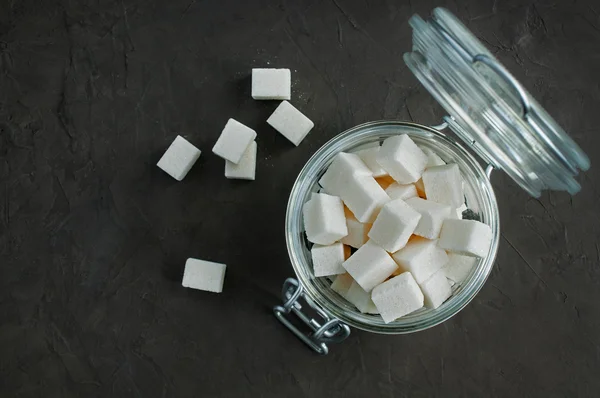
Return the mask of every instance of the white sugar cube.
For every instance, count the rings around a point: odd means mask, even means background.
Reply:
[[[421,215],[407,204],[401,199],[396,199],[385,204],[376,219],[371,229],[368,234],[369,238],[389,252],[395,252],[404,247],[413,233],[419,222]]]
[[[445,272],[438,271],[419,286],[421,289],[424,296],[424,303],[426,307],[434,309],[438,308],[443,303],[452,295],[451,287],[444,273]]]
[[[257,144],[254,140],[248,147],[237,164],[234,163],[227,160],[225,162],[225,177],[231,179],[236,179],[255,180],[256,163],[257,153]]]
[[[421,176],[427,163],[427,157],[423,152],[412,140],[406,133],[400,135],[391,137],[386,139],[383,143],[377,157],[378,163],[398,182],[402,184],[415,183]]]
[[[426,154],[427,158],[427,162],[425,167],[426,169],[430,167],[442,165],[445,165],[446,163],[435,152],[428,148],[422,147],[420,147],[422,151]]]
[[[453,210],[451,206],[415,197],[406,200],[406,203],[422,215],[417,226],[413,234],[429,239],[437,239],[439,235],[444,220],[454,215]]]
[[[371,176],[372,172],[360,158],[359,155],[341,152],[337,154],[334,158],[331,164],[319,181],[319,185],[325,189],[330,194],[340,196],[344,189],[348,184],[353,183],[353,177],[356,175]]]
[[[227,160],[236,164],[239,163],[242,157],[250,145],[256,137],[256,132],[252,129],[233,119],[229,119],[224,128],[220,136],[212,150],[215,154]]]
[[[304,224],[307,238],[310,242],[323,245],[330,245],[347,235],[348,232],[344,212],[343,203],[339,197],[332,196],[325,194],[314,194],[308,202],[304,204],[303,210]]]
[[[185,265],[184,273],[182,282],[182,286],[195,289],[218,293],[222,292],[226,268],[225,264],[206,261],[192,258],[188,258]]]
[[[462,205],[455,209],[456,214],[456,218],[458,219],[462,219],[462,213],[468,209],[465,203],[462,204]]]
[[[343,266],[354,279],[365,291],[370,292],[376,286],[382,282],[387,278],[398,268],[397,265],[386,251],[371,241],[368,241],[344,262]]]
[[[390,323],[396,319],[413,312],[423,307],[424,303],[424,295],[410,272],[405,272],[388,280],[373,289],[372,296],[373,301],[380,313],[385,323]]]
[[[360,248],[368,239],[367,235],[372,225],[368,223],[362,223],[355,218],[353,214],[346,214],[346,222],[348,230],[348,235],[342,238],[341,242],[346,245],[356,248]]]
[[[372,223],[375,219],[384,205],[390,198],[372,176],[354,175],[348,184],[342,188],[341,197],[346,205],[360,222],[365,223]]]
[[[180,181],[184,178],[200,156],[201,151],[182,137],[178,135],[163,155],[156,165],[176,180]]]
[[[464,202],[464,194],[461,174],[457,163],[450,164],[428,168],[423,174],[423,182],[427,199],[435,202],[447,204],[457,208]]]
[[[377,161],[377,157],[379,153],[380,149],[379,144],[377,146],[357,151],[356,153],[372,172],[374,177],[381,177],[389,174],[381,167]]]
[[[444,249],[453,252],[469,256],[484,257],[487,255],[492,241],[492,233],[491,229],[488,225],[475,220],[466,220],[448,219],[444,221],[440,234],[439,246]]]
[[[418,283],[422,283],[443,267],[448,261],[448,257],[445,251],[438,247],[435,241],[417,237],[410,240],[404,248],[393,254],[393,258],[402,270],[410,272]]]
[[[291,96],[291,73],[289,69],[261,68],[254,68],[252,71],[252,98],[256,100],[290,100]]]
[[[463,282],[467,277],[475,266],[478,260],[476,257],[466,256],[454,253],[449,253],[448,255],[449,261],[442,269],[446,277],[453,282],[459,284]]]
[[[311,250],[311,254],[313,265],[314,275],[318,277],[341,274],[346,272],[342,265],[345,260],[344,247],[342,243],[337,242],[330,245],[322,245],[314,244]]]
[[[364,290],[359,284],[354,281],[346,293],[344,297],[351,303],[356,306],[359,311],[363,313],[375,313],[376,309],[374,304],[369,293]]]
[[[401,199],[405,200],[413,197],[417,197],[418,195],[416,188],[414,184],[401,184],[394,182],[385,189],[385,191],[392,200],[397,199]]]
[[[353,278],[347,273],[336,275],[335,279],[331,285],[331,289],[343,297],[344,297],[348,291],[350,287],[354,282]]]
[[[295,145],[298,146],[301,142],[314,126],[313,122],[287,101],[283,101],[276,109],[271,116],[267,119],[267,123],[280,133]]]

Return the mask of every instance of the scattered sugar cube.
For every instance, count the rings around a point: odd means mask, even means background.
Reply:
[[[226,268],[225,264],[206,261],[192,258],[188,258],[185,265],[184,273],[182,282],[182,286],[195,289],[218,293],[222,292]]]
[[[347,185],[342,188],[341,197],[346,205],[360,222],[365,223],[372,223],[379,213],[381,209],[390,199],[389,197],[372,176],[354,175],[350,180]]]
[[[410,240],[404,248],[393,254],[393,258],[402,270],[410,272],[418,283],[422,283],[443,267],[448,261],[448,257],[445,251],[438,247],[435,241],[422,238],[416,238]]]
[[[395,183],[395,181],[391,176],[387,175],[385,176],[379,177],[375,178],[375,179],[380,186],[385,190],[390,186]]]
[[[406,199],[406,203],[422,215],[417,226],[413,234],[429,239],[437,239],[439,235],[443,223],[445,219],[450,218],[453,213],[452,207],[448,205],[438,203],[420,198],[414,198]]]
[[[368,234],[369,238],[389,252],[396,252],[406,245],[410,237],[413,233],[419,222],[421,215],[401,199],[396,199],[385,204],[380,212]]]
[[[344,262],[343,266],[354,279],[365,291],[370,292],[376,286],[382,282],[388,277],[397,269],[397,265],[387,252],[372,241],[368,241]]]
[[[336,155],[327,170],[319,181],[319,185],[325,189],[330,194],[340,196],[346,186],[352,182],[355,175],[369,176],[373,175],[371,171],[363,162],[358,155],[343,152]]]
[[[406,133],[400,135],[391,137],[386,139],[382,145],[377,158],[378,163],[398,182],[403,184],[414,183],[421,177],[427,163],[427,157]]]
[[[289,69],[261,68],[254,68],[252,71],[252,98],[256,100],[290,100],[291,96],[291,73]]]
[[[451,287],[444,273],[445,272],[438,271],[419,286],[421,289],[424,296],[424,303],[426,307],[434,309],[438,308],[443,303],[452,295]]]
[[[176,180],[180,181],[184,178],[200,156],[201,151],[182,137],[178,135],[157,163],[156,165]]]
[[[372,225],[368,223],[362,223],[355,218],[351,213],[350,215],[346,214],[346,220],[348,231],[348,235],[341,240],[343,244],[356,248],[360,248],[368,239],[367,235]]]
[[[331,285],[331,289],[343,297],[345,297],[350,287],[354,282],[353,278],[347,273],[337,275],[334,281]]]
[[[463,282],[467,277],[475,266],[478,260],[476,257],[466,256],[454,253],[449,253],[448,255],[449,261],[442,269],[446,277],[453,282],[459,284]]]
[[[414,184],[401,184],[394,182],[393,184],[389,185],[385,191],[392,200],[397,199],[401,199],[405,200],[413,197],[417,197],[418,195],[416,188]]]
[[[417,191],[418,196],[422,198],[426,198],[425,188],[424,186],[423,179],[421,178],[414,184]]]
[[[410,272],[405,272],[384,282],[373,289],[372,295],[372,299],[376,307],[380,313],[385,323],[390,323],[396,319],[420,309],[424,304],[424,296],[416,281]]]
[[[267,119],[267,123],[280,133],[295,145],[298,146],[301,142],[314,126],[313,122],[287,101],[283,101],[276,109],[271,116]]]
[[[376,311],[376,308],[371,298],[371,295],[367,292],[355,281],[354,281],[346,293],[345,298],[351,303],[356,306],[359,311],[363,313],[375,313],[372,311]]]
[[[255,180],[256,163],[257,153],[257,142],[252,141],[242,156],[238,164],[225,160],[225,177],[231,179],[236,179]]]
[[[252,129],[235,120],[230,118],[226,124],[220,136],[212,150],[215,154],[233,163],[238,164],[247,149],[256,137],[256,132]]]
[[[426,154],[427,158],[427,162],[425,167],[426,169],[430,167],[442,165],[443,165],[447,164],[434,152],[431,149],[423,147],[420,147],[422,151]]]
[[[488,225],[478,221],[472,220],[466,220],[448,219],[444,221],[440,234],[439,246],[444,249],[455,253],[469,256],[484,257],[487,255],[492,241],[492,233],[491,229]]]
[[[456,218],[458,219],[462,219],[463,217],[463,212],[467,210],[467,207],[465,203],[462,204],[462,205],[457,208],[456,209]]]
[[[377,157],[381,148],[378,144],[377,146],[361,150],[355,152],[373,173],[373,177],[378,177],[387,176],[388,174],[379,164],[377,161]]]
[[[322,194],[314,194],[312,198],[304,204],[303,211],[304,222],[307,238],[310,242],[322,245],[330,245],[347,235],[348,231],[344,214],[343,203],[339,197]]]
[[[314,244],[311,250],[311,254],[313,263],[314,276],[318,277],[341,274],[345,273],[347,271],[342,267],[342,263],[345,261],[344,252],[344,245],[338,242],[330,245],[322,245]]]
[[[461,174],[457,164],[453,163],[448,165],[436,166],[427,169],[423,174],[423,181],[425,189],[425,193],[428,200],[440,203],[448,204],[456,208],[464,203],[464,195]]]

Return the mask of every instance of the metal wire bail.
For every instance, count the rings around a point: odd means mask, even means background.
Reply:
[[[331,317],[313,302],[304,292],[303,288],[295,278],[287,278],[283,285],[282,292],[283,305],[274,306],[273,310],[276,318],[298,337],[302,341],[319,354],[324,355],[328,354],[328,347],[326,343],[337,343],[346,339],[350,334],[350,328],[337,319]],[[301,321],[309,327],[312,331],[307,333],[300,330],[288,319],[287,314],[294,313]],[[302,306],[299,301],[301,297],[308,306],[316,312],[321,319],[317,320],[302,312]]]

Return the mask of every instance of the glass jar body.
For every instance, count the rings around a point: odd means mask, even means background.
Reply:
[[[286,214],[286,241],[291,262],[298,279],[311,299],[332,317],[337,318],[348,325],[364,330],[378,333],[397,334],[416,332],[436,325],[452,317],[468,304],[482,287],[490,273],[496,256],[500,236],[499,227],[499,214],[496,199],[488,177],[478,161],[459,143],[441,132],[429,127],[412,123],[389,121],[376,121],[357,126],[338,135],[328,142],[315,153],[301,171],[291,191]],[[329,288],[330,283],[324,278],[315,278],[311,266],[310,244],[305,237],[303,223],[302,208],[312,193],[319,190],[318,181],[338,152],[351,152],[368,147],[389,137],[397,134],[408,134],[417,145],[431,149],[446,161],[457,163],[463,176],[466,202],[469,209],[478,214],[483,222],[492,227],[493,239],[488,255],[478,261],[476,266],[462,284],[453,286],[453,296],[436,310],[424,308],[388,324],[384,323],[380,316],[361,313],[343,298]]]

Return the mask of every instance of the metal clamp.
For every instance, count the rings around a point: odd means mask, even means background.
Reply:
[[[326,343],[337,343],[342,341],[350,335],[350,328],[339,320],[331,317],[313,302],[304,292],[303,288],[295,278],[288,278],[284,283],[282,290],[282,296],[284,303],[282,306],[275,306],[273,309],[276,318],[282,323],[301,340],[319,354],[324,355],[328,354],[328,347]],[[292,312],[305,324],[313,331],[307,333],[300,330],[285,316]],[[316,312],[321,319],[317,320],[309,316],[302,311],[302,306],[299,301],[301,297],[309,307]]]

